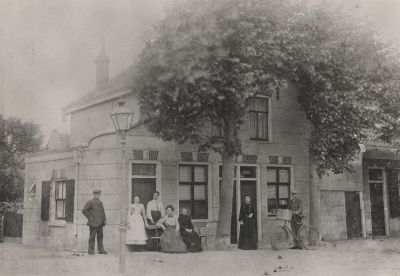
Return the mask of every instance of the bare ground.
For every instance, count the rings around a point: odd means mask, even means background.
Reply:
[[[200,253],[176,254],[167,254],[155,252],[136,252],[127,254],[127,271],[124,275],[204,275],[208,276],[219,275],[319,275],[325,276],[366,275],[376,276],[385,275],[400,275],[400,239],[384,239],[382,240],[362,240],[344,241],[336,243],[327,243],[315,250],[291,250],[275,251],[267,247],[254,251],[233,250],[229,251],[207,251]],[[0,243],[0,275],[91,275],[118,275],[118,256],[114,254],[92,256],[85,254],[75,255],[71,252],[29,248],[14,240],[8,240],[4,243]]]

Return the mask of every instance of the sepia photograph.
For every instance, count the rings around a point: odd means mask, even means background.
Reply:
[[[0,0],[0,276],[108,275],[217,276],[313,275],[318,276],[400,276],[400,0],[21,0]]]

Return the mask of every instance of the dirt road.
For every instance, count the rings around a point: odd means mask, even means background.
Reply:
[[[268,247],[254,251],[233,250],[228,252],[208,251],[200,253],[178,254],[168,254],[153,252],[147,252],[127,253],[127,275],[205,275],[209,276],[218,275],[316,275],[321,276],[369,275],[373,276],[388,275],[400,275],[400,242],[395,239],[386,239],[384,240],[367,240],[345,241],[334,244],[327,243],[316,250],[294,250],[274,251]],[[90,256],[86,254],[75,256],[71,252],[26,248],[22,244],[14,242],[0,243],[0,275],[97,275],[118,275],[118,256],[114,254]]]

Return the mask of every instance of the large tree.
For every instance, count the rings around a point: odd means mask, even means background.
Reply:
[[[38,126],[32,123],[24,122],[15,118],[4,118],[0,114],[0,202],[20,202],[23,198],[24,176],[23,177],[24,161],[23,154],[30,153],[38,151],[42,143],[42,136]]]
[[[164,140],[173,140],[179,143],[190,141],[203,149],[208,148],[221,154],[223,168],[217,237],[217,248],[225,248],[229,242],[235,156],[241,153],[241,144],[238,133],[251,99],[258,95],[270,95],[286,87],[288,81],[294,83],[300,91],[299,101],[313,127],[310,148],[313,163],[319,175],[330,171],[340,173],[351,168],[350,163],[359,151],[359,145],[365,137],[366,131],[377,133],[387,140],[391,139],[391,130],[397,126],[399,95],[399,81],[394,74],[399,72],[399,61],[393,57],[393,51],[371,34],[371,29],[361,24],[355,25],[349,14],[324,8],[310,7],[299,1],[255,0],[204,0],[182,1],[173,7],[166,19],[157,26],[157,36],[148,42],[141,56],[135,82],[140,93],[144,122],[148,129]],[[213,137],[205,130],[210,123],[223,129],[223,137]]]

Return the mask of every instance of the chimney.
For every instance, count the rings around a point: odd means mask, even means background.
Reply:
[[[109,78],[109,66],[110,60],[108,56],[106,55],[105,50],[105,41],[103,38],[102,41],[101,50],[99,56],[95,59],[96,69],[96,88],[99,89],[104,88],[108,82]]]

